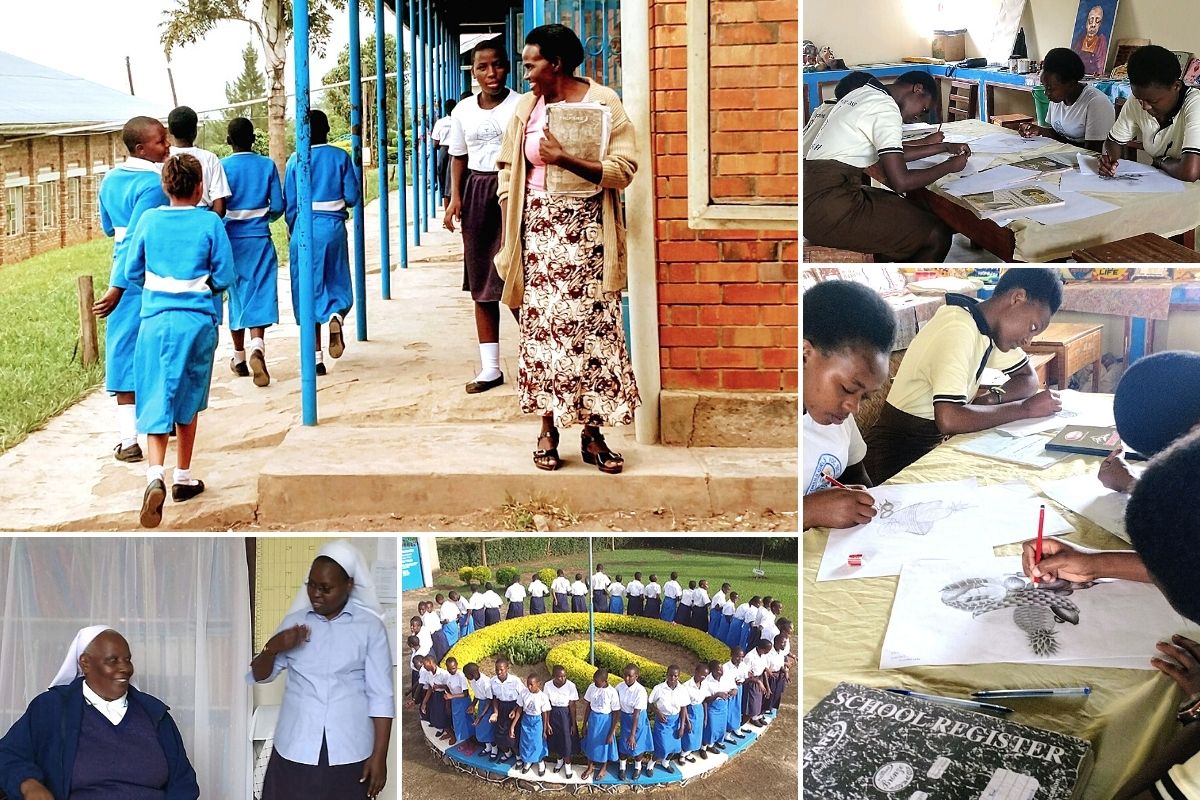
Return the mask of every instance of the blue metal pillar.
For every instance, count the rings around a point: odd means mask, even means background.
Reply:
[[[403,8],[398,0],[396,7],[395,21],[396,59],[397,71],[396,80],[397,102],[397,155],[398,177],[398,228],[399,260],[401,269],[408,269],[408,241],[407,230],[408,226],[406,180],[407,166],[406,162],[405,109],[404,85],[405,81],[404,61]]]
[[[434,68],[432,1],[426,4],[423,26],[423,40],[426,56],[427,69],[425,73],[426,97],[425,131],[428,143],[434,119]],[[431,143],[426,145],[426,163],[427,167],[425,187],[426,197],[424,228],[428,233],[430,220],[433,215],[435,201],[433,187],[435,183],[435,156]]]
[[[350,88],[351,157],[357,183],[360,189],[359,200],[354,206],[353,215],[354,258],[355,271],[354,300],[356,315],[356,337],[358,341],[367,341],[365,241],[364,201],[362,197],[363,177],[362,148],[362,94],[360,54],[360,8],[355,2],[349,10]]]
[[[430,117],[430,130],[442,114],[442,94],[439,87],[442,67],[441,50],[441,38],[442,34],[437,14],[432,12],[431,37],[431,62],[433,66],[431,77],[434,90],[432,94],[433,99],[432,110]],[[431,209],[435,211],[441,206],[440,190],[437,178],[437,149],[433,147],[431,138],[431,200]]]
[[[510,7],[505,26],[505,35],[506,48],[511,61],[507,82],[509,88],[515,91],[526,91],[523,82],[523,74],[521,54],[523,47],[523,33],[518,22],[518,14],[516,10]]]
[[[380,216],[380,253],[381,295],[384,300],[391,300],[390,283],[390,236],[388,188],[387,174],[388,170],[387,149],[386,88],[387,84],[384,53],[385,49],[384,0],[375,0],[375,39],[377,127],[377,137],[376,160],[378,171],[379,208]]]
[[[422,141],[420,125],[420,53],[417,43],[417,22],[418,18],[417,5],[420,0],[409,0],[409,29],[412,47],[411,52],[412,78],[410,82],[412,105],[412,184],[413,214],[412,227],[414,246],[420,246],[421,216],[421,196],[419,189],[422,171],[420,152]]]
[[[294,231],[299,282],[300,330],[300,357],[303,425],[312,426],[317,424],[315,357],[315,326],[312,232],[311,139],[311,133],[308,116],[310,110],[309,35],[309,23],[308,0],[295,0],[293,20],[296,102],[296,146],[295,179],[297,214]]]
[[[426,21],[428,6],[422,2],[417,21],[420,44],[418,50],[418,62],[417,89],[420,98],[419,107],[419,133],[415,134],[420,142],[421,183],[414,183],[414,194],[420,196],[420,227],[425,232],[429,231],[428,221],[429,205],[425,190],[430,174],[428,163],[428,127],[426,123],[429,100],[426,84],[429,68],[427,57],[427,45],[428,32]]]

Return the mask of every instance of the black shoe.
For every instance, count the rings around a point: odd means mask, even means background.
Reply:
[[[119,461],[129,463],[142,461],[144,457],[143,452],[139,444],[135,442],[133,445],[125,448],[119,443],[114,447],[114,458]]]
[[[329,333],[329,338],[328,351],[332,358],[337,359],[343,354],[345,347],[343,333],[343,323],[339,316],[333,316],[328,323]]]
[[[674,774],[675,772],[674,767],[669,763],[665,763],[661,765],[661,769],[665,772],[669,774]]]
[[[522,774],[528,773],[530,766],[529,764],[519,764],[518,766]]]
[[[318,376],[326,376],[327,372],[326,368],[323,362],[317,362],[315,368],[315,374]]]
[[[490,762],[494,763],[498,762],[500,755],[498,751],[493,751],[489,757]]]
[[[696,757],[692,754],[688,754],[680,759],[680,763],[686,762],[689,763],[696,763]]]
[[[626,781],[626,770],[623,768],[618,768],[617,775],[618,780],[622,781]]]
[[[767,723],[757,718],[750,720],[750,724],[760,728],[765,727]]]
[[[719,742],[711,745],[712,750],[715,752],[725,752],[726,748],[725,744]]]
[[[203,492],[205,488],[203,481],[197,480],[195,484],[186,484],[174,483],[172,486],[172,500],[175,502],[182,502],[193,498]]]
[[[481,393],[501,385],[504,383],[504,377],[502,372],[499,377],[491,380],[481,381],[473,381],[465,385],[465,393],[472,394]]]
[[[160,524],[162,517],[162,511],[166,494],[165,483],[160,479],[156,479],[147,486],[144,494],[140,517],[141,526],[147,528],[155,528]]]
[[[538,777],[542,777],[545,775],[546,769],[544,762],[539,762],[537,773]]]
[[[654,767],[652,762],[648,763],[645,769],[645,774],[648,778],[653,776],[654,772]]]
[[[701,759],[705,760],[709,757],[707,751],[702,748],[696,751],[695,754],[697,756]]]
[[[235,358],[230,358],[230,368],[233,374],[239,377],[247,377],[250,375],[250,371],[246,361],[237,362]]]
[[[265,356],[262,350],[255,349],[250,352],[248,361],[254,384],[259,387],[265,387],[269,385],[270,381],[270,376],[266,366]]]
[[[738,740],[744,740],[748,735],[740,731],[740,729],[736,729],[730,734]]]

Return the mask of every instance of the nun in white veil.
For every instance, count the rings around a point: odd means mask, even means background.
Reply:
[[[274,747],[265,776],[262,800],[281,800],[302,797],[312,800],[365,800],[376,797],[387,783],[386,764],[394,710],[392,663],[387,635],[369,567],[360,552],[345,539],[323,545],[293,603],[276,632],[250,664],[249,682],[269,682],[287,669],[288,679],[274,737]]]

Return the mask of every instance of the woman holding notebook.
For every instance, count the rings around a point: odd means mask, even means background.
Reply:
[[[626,257],[620,193],[631,181],[636,170],[634,129],[615,91],[573,73],[585,58],[582,44],[572,29],[556,24],[536,27],[526,37],[521,59],[532,92],[522,97],[507,128],[497,163],[499,200],[502,210],[503,240],[494,264],[504,281],[502,303],[520,311],[519,394],[522,412],[541,415],[541,427],[533,460],[538,469],[555,470],[560,467],[558,426],[580,424],[582,461],[612,475],[623,470],[623,457],[608,448],[600,428],[607,425],[629,425],[640,401],[625,342],[620,295],[626,284]]]

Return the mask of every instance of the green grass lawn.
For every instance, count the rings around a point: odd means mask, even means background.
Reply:
[[[648,582],[650,573],[657,573],[660,585],[667,580],[671,571],[677,571],[684,588],[690,580],[708,579],[710,596],[719,590],[722,583],[728,581],[745,601],[754,595],[771,595],[784,603],[783,616],[795,621],[798,595],[798,561],[784,562],[764,561],[762,565],[766,577],[759,579],[753,577],[752,569],[759,566],[758,557],[746,555],[728,555],[687,550],[651,549],[603,549],[598,539],[594,555],[595,562],[604,564],[605,572],[612,578],[621,573],[625,583],[632,579],[635,570],[643,573],[643,582]],[[587,582],[588,561],[586,553],[564,556],[552,556],[538,561],[507,565],[522,570],[522,583],[529,584],[529,572],[548,567],[555,569],[563,568],[570,578],[576,572],[583,573]],[[436,573],[434,588],[438,590],[462,589],[456,571]],[[489,564],[494,572],[501,564]]]
[[[76,283],[78,275],[92,274],[97,298],[107,289],[112,246],[111,239],[100,239],[0,267],[0,453],[10,448],[103,382],[103,321],[99,328],[100,362],[85,369],[81,366],[78,351],[79,328]]]

